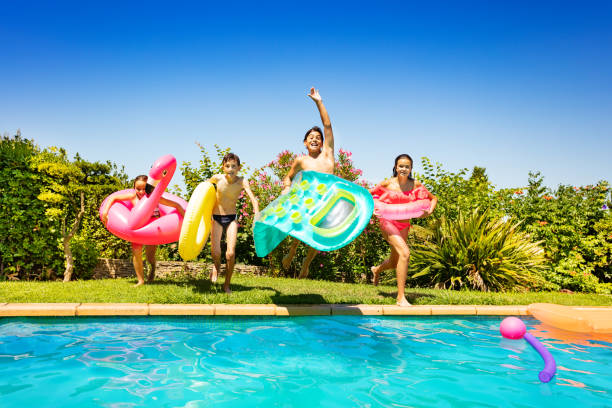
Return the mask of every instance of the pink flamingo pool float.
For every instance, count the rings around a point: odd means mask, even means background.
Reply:
[[[179,203],[185,210],[188,203],[180,197],[164,192],[171,180],[177,165],[176,159],[171,155],[165,155],[155,161],[149,173],[147,183],[153,185],[154,189],[152,193],[141,198],[135,206],[130,200],[115,201],[109,210],[107,228],[113,234],[132,243],[147,245],[158,245],[178,241],[183,219],[175,208],[159,204],[160,196]],[[100,207],[99,212],[100,218],[106,201],[116,195],[134,192],[134,188],[116,192],[106,197]],[[160,217],[153,217],[153,211],[159,207]]]

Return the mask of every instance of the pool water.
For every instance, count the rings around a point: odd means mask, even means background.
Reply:
[[[0,318],[0,407],[190,407],[334,407],[345,406],[368,407],[612,407],[612,342],[608,339],[591,340],[588,336],[574,335],[561,339],[544,330],[537,319],[525,318],[526,328],[549,348],[557,362],[557,374],[549,384],[539,383],[538,372],[544,367],[541,358],[525,341],[502,339],[498,330],[502,317],[377,317],[338,316],[334,317],[310,317],[110,318]]]

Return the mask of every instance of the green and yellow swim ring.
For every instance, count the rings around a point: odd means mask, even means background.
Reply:
[[[264,257],[289,235],[318,250],[329,251],[341,248],[348,244],[358,236],[368,224],[373,213],[374,203],[371,194],[363,187],[333,175],[312,171],[301,171],[294,177],[290,191],[274,200],[261,212],[255,222],[253,230],[256,253],[260,257]]]

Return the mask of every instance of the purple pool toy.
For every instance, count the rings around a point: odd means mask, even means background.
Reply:
[[[515,317],[507,317],[500,323],[500,333],[506,338],[515,340],[523,338],[538,352],[545,362],[545,367],[539,374],[540,381],[545,382],[549,382],[555,374],[556,370],[556,362],[551,354],[534,336],[526,332],[526,328],[523,322],[519,319]]]

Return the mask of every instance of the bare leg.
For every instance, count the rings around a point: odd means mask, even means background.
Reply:
[[[135,270],[138,281],[135,286],[139,286],[145,284],[144,277],[143,266],[142,251],[143,246],[139,244],[132,244],[133,265]]]
[[[405,229],[401,235],[389,235],[387,240],[398,255],[396,270],[398,292],[396,300],[397,305],[402,306],[408,306],[410,305],[405,296],[405,285],[410,254],[409,248],[405,240],[405,234],[407,237],[408,229]]]
[[[399,257],[396,250],[391,246],[391,253],[380,265],[371,267],[371,270],[373,274],[373,282],[374,286],[377,286],[379,282],[379,276],[382,271],[396,268]]]
[[[223,231],[223,227],[216,221],[212,220],[211,239],[211,253],[213,260],[213,268],[210,275],[210,279],[213,284],[217,281],[220,270],[221,246],[221,240]]]
[[[236,244],[237,234],[238,225],[236,221],[232,221],[227,228],[226,233],[226,242],[227,246],[226,253],[226,274],[224,284],[224,290],[227,294],[231,293],[230,287],[230,283],[235,263],[235,248]]]
[[[303,261],[300,274],[298,277],[299,279],[303,279],[307,277],[309,273],[309,267],[312,261],[317,254],[319,252],[315,249],[310,247],[308,247],[308,251],[306,256]]]
[[[151,283],[154,280],[156,267],[156,260],[155,256],[156,252],[156,245],[145,246],[146,255],[147,259],[151,266],[151,269],[149,273],[147,282]]]
[[[294,238],[290,246],[289,252],[283,257],[282,262],[282,267],[286,270],[288,270],[295,255],[298,246],[300,241]]]

